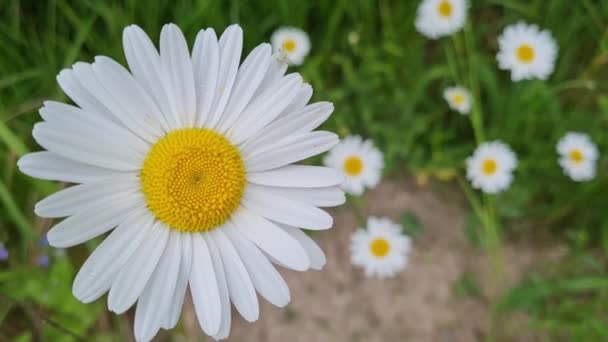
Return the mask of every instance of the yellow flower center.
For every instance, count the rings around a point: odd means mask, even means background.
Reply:
[[[482,172],[487,175],[491,175],[495,173],[497,169],[497,164],[495,160],[491,159],[487,159],[483,162],[482,167]]]
[[[526,63],[531,63],[535,56],[535,52],[531,45],[526,44],[522,44],[517,48],[516,53],[517,57],[521,62]]]
[[[359,175],[362,171],[364,166],[363,162],[361,158],[357,156],[349,156],[345,161],[343,166],[346,173],[347,174],[351,176],[355,176]]]
[[[437,7],[437,10],[440,15],[444,17],[450,17],[453,11],[453,8],[450,2],[446,0],[442,0]]]
[[[575,163],[580,163],[584,161],[584,157],[583,152],[578,149],[573,149],[570,153],[570,159]]]
[[[390,245],[388,241],[386,239],[382,238],[376,238],[371,242],[370,246],[370,250],[373,256],[377,257],[378,258],[382,258],[386,256],[389,252],[390,250]]]
[[[464,103],[465,97],[461,94],[455,94],[452,99],[455,104],[459,105]]]
[[[225,222],[239,204],[246,184],[244,164],[238,150],[226,138],[211,130],[198,128],[187,128],[171,132],[154,144],[144,162],[141,172],[141,185],[148,207],[158,219],[172,228],[180,231],[195,232],[209,231]]]
[[[294,52],[296,48],[296,42],[292,39],[287,39],[283,44],[283,50],[285,50],[287,52]]]

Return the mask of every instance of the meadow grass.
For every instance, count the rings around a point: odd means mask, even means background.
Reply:
[[[74,249],[47,272],[35,267],[35,257],[47,249],[37,242],[50,223],[35,217],[31,209],[36,201],[58,189],[60,185],[23,176],[14,165],[20,155],[40,149],[30,136],[33,124],[40,119],[37,110],[46,99],[67,100],[54,80],[59,71],[80,60],[90,62],[97,55],[107,55],[125,65],[121,41],[122,29],[132,23],[140,25],[156,42],[162,25],[172,21],[181,27],[191,43],[200,27],[214,27],[219,33],[230,23],[238,22],[245,30],[245,51],[268,39],[275,28],[285,25],[301,27],[311,35],[312,53],[298,70],[315,89],[314,99],[334,102],[336,110],[325,127],[342,135],[357,134],[370,137],[385,154],[388,175],[398,177],[412,175],[420,180],[461,181],[479,219],[496,225],[489,234],[501,235],[515,240],[544,235],[569,245],[567,262],[549,267],[543,274],[533,274],[499,303],[500,310],[524,310],[532,318],[532,326],[557,339],[588,341],[608,339],[608,222],[605,202],[608,189],[608,159],[600,156],[597,179],[584,184],[569,181],[557,163],[555,144],[567,130],[588,133],[604,154],[608,147],[608,1],[485,0],[473,2],[466,28],[454,36],[431,42],[416,32],[413,24],[418,1],[348,0],[325,1],[283,0],[255,1],[134,1],[5,0],[0,3],[0,236],[12,255],[0,274],[0,322],[0,337],[32,339],[28,322],[34,322],[38,308],[50,313],[36,330],[49,340],[71,340],[88,332],[103,309],[103,303],[85,306],[73,299],[69,288],[77,265],[81,264],[92,244]],[[498,70],[496,61],[497,37],[505,26],[520,20],[535,23],[552,32],[560,48],[555,73],[546,81],[511,82],[508,72]],[[464,178],[464,160],[474,149],[477,142],[498,138],[510,144],[520,159],[513,186],[505,193],[488,199],[467,188]],[[441,96],[444,87],[462,83],[470,87],[476,99],[471,119],[450,111]],[[60,284],[48,293],[49,284]],[[489,250],[498,254],[496,245]]]

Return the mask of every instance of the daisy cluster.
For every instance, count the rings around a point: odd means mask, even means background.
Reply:
[[[510,71],[511,80],[515,82],[533,79],[546,80],[553,72],[558,52],[558,46],[550,32],[541,28],[537,25],[520,21],[506,27],[498,38],[499,51],[496,56],[499,69]],[[466,174],[473,187],[481,190],[486,193],[494,194],[508,189],[513,181],[513,173],[517,165],[517,156],[505,142],[497,141],[482,142],[466,161]],[[422,0],[418,8],[415,26],[420,33],[431,39],[453,35],[465,27],[468,4],[467,0]],[[587,134],[569,132],[556,145],[560,157],[559,162],[565,174],[575,181],[588,181],[594,178],[598,153],[597,148]],[[475,105],[473,95],[465,86],[457,85],[444,89],[443,96],[449,108],[462,114],[469,114]]]

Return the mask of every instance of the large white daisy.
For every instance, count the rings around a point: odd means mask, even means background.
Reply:
[[[450,107],[452,109],[459,112],[461,114],[467,114],[470,112],[472,105],[472,101],[470,92],[466,88],[459,86],[450,87],[445,90],[443,96],[446,101]]]
[[[411,247],[411,239],[406,235],[402,234],[401,226],[386,218],[369,217],[367,223],[367,229],[358,229],[351,237],[351,261],[354,265],[359,266],[364,268],[367,277],[376,276],[382,278],[392,277],[407,266],[408,257]]]
[[[546,30],[541,30],[536,24],[529,25],[523,22],[519,22],[505,28],[503,32],[498,38],[499,50],[497,57],[500,69],[511,71],[511,78],[514,82],[526,79],[547,79],[553,71],[558,51],[558,47],[550,32]]]
[[[347,136],[324,157],[324,164],[341,172],[344,176],[344,181],[341,185],[341,188],[348,193],[354,195],[362,195],[366,188],[372,188],[376,187],[380,180],[384,166],[383,153],[376,148],[371,140],[364,140],[359,136]]]
[[[517,165],[517,157],[507,145],[500,141],[493,141],[480,144],[475,151],[473,155],[466,159],[467,169],[467,178],[471,181],[474,188],[480,189],[484,192],[489,193],[497,193],[507,189],[511,184],[513,177],[513,172]]]
[[[448,36],[462,29],[466,21],[466,17],[468,6],[468,0],[423,0],[418,7],[415,23],[416,29],[425,36],[432,39],[436,39],[444,36]]]
[[[310,52],[311,46],[310,40],[306,32],[298,28],[292,27],[283,27],[276,30],[271,37],[271,43],[274,51],[280,53],[287,61],[289,63],[293,65],[301,65]]]
[[[79,62],[59,74],[58,83],[77,106],[50,101],[39,111],[44,121],[35,125],[32,135],[46,151],[27,154],[17,163],[23,172],[34,177],[78,184],[51,195],[36,205],[35,212],[42,217],[68,217],[48,231],[48,240],[54,247],[70,247],[112,231],[85,262],[74,281],[73,294],[87,304],[108,292],[108,309],[121,314],[137,303],[134,328],[137,341],[148,341],[162,328],[173,328],[179,318],[186,289],[189,285],[199,323],[205,333],[217,339],[228,337],[230,328],[232,303],[246,321],[255,321],[259,314],[257,292],[274,305],[283,306],[290,301],[289,288],[270,261],[298,271],[321,268],[325,262],[323,251],[298,228],[320,230],[332,227],[332,216],[317,207],[335,206],[344,202],[344,193],[337,187],[342,181],[341,174],[327,167],[298,165],[294,163],[328,150],[339,141],[334,133],[313,130],[328,118],[333,109],[332,103],[323,102],[307,105],[313,91],[298,74],[284,75],[287,66],[272,56],[270,44],[260,44],[239,65],[242,49],[242,29],[236,25],[228,27],[218,40],[213,29],[200,30],[191,53],[179,27],[171,24],[163,27],[160,38],[160,53],[145,33],[136,25],[124,29],[123,41],[130,72],[108,57],[96,57],[93,64]]]
[[[572,180],[581,182],[590,180],[594,178],[596,173],[596,162],[599,156],[597,147],[586,133],[568,132],[565,136],[560,139],[557,145],[557,150],[560,156],[559,163],[562,167],[564,171]]]

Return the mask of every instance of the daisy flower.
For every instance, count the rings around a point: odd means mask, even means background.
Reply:
[[[290,27],[283,27],[276,30],[271,37],[271,43],[274,51],[282,54],[289,64],[296,65],[301,65],[310,52],[311,46],[310,40],[306,32],[298,28]]]
[[[559,141],[557,145],[557,150],[560,156],[559,163],[562,167],[564,171],[572,180],[581,182],[590,180],[595,177],[596,169],[596,164],[599,154],[597,147],[591,140],[587,134],[573,132],[569,132],[563,137]]]
[[[398,272],[404,269],[407,263],[409,254],[411,247],[411,239],[406,235],[402,234],[401,226],[386,218],[369,217],[367,223],[367,229],[358,229],[351,237],[351,243],[350,247],[352,264],[364,268],[366,276],[370,277],[375,276],[382,278],[392,277]]]
[[[301,229],[323,230],[332,227],[332,217],[319,207],[337,206],[345,201],[343,192],[338,188],[343,176],[331,168],[293,164],[332,148],[339,140],[336,134],[315,130],[333,111],[332,103],[322,102],[307,105],[313,91],[297,73],[284,75],[287,67],[272,55],[270,44],[259,44],[240,64],[243,34],[238,24],[228,27],[219,39],[212,28],[199,31],[191,54],[181,29],[171,23],[162,28],[159,51],[139,26],[129,26],[124,30],[123,44],[130,71],[108,57],[97,57],[92,64],[80,62],[58,74],[58,83],[77,106],[49,101],[39,110],[44,121],[35,125],[32,135],[46,151],[28,154],[17,162],[22,172],[34,177],[77,184],[41,200],[34,209],[39,216],[52,218],[67,217],[48,232],[48,240],[51,246],[63,248],[77,245],[111,231],[79,270],[73,285],[73,294],[87,304],[108,293],[108,308],[119,315],[137,303],[134,326],[137,341],[150,341],[160,328],[169,329],[177,324],[188,285],[200,326],[205,333],[217,339],[228,337],[231,323],[231,303],[247,322],[259,319],[258,293],[275,306],[285,306],[290,300],[289,288],[270,261],[295,270],[320,269],[325,263],[323,252]]]
[[[473,155],[466,160],[467,168],[467,178],[471,181],[474,188],[480,189],[484,192],[489,193],[497,193],[507,189],[511,184],[513,177],[512,173],[517,165],[517,160],[516,156],[508,146],[500,141],[493,141],[480,144],[475,151]]]
[[[466,88],[459,86],[454,87],[450,87],[445,90],[443,96],[446,101],[451,109],[457,111],[461,114],[467,114],[471,111],[472,102],[470,92]]]
[[[348,136],[337,145],[325,156],[324,161],[325,165],[340,171],[344,176],[344,181],[340,187],[346,192],[353,195],[362,195],[365,188],[372,188],[376,187],[380,180],[384,164],[382,152],[375,148],[371,140],[364,140],[359,136]]]
[[[499,46],[499,50],[497,57],[500,69],[505,70],[511,70],[511,81],[518,81],[528,79],[547,79],[553,71],[558,51],[558,47],[550,32],[546,30],[542,30],[536,25],[529,25],[523,22],[519,22],[505,28],[503,32],[498,38]]]
[[[462,29],[466,21],[466,13],[468,6],[468,0],[423,0],[418,7],[415,23],[416,29],[425,36],[431,39],[436,39],[444,36],[448,36]]]

